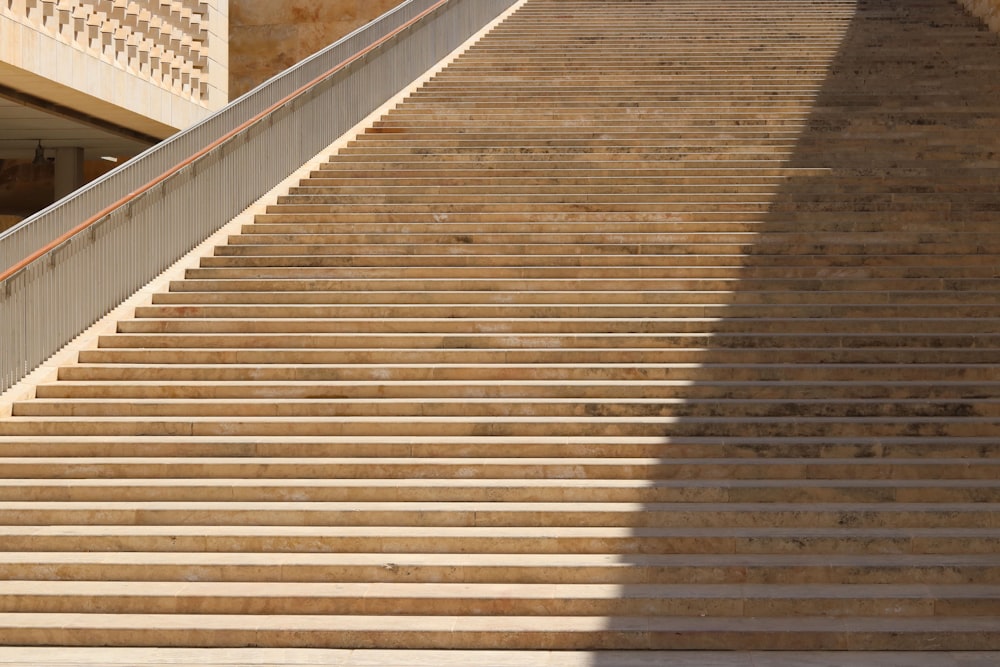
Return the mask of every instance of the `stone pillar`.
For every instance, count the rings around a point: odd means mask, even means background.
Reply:
[[[73,147],[55,148],[55,200],[61,199],[85,184],[84,173],[84,148]]]

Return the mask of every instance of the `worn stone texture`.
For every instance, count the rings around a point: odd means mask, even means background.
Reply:
[[[230,0],[230,96],[234,99],[274,75],[374,19],[400,3],[399,0],[265,0]]]
[[[1000,32],[1000,0],[959,0],[971,13],[983,19],[990,28],[996,32]]]

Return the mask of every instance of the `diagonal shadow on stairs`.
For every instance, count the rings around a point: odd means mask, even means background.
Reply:
[[[998,40],[945,0],[535,0],[322,165],[99,341],[0,421],[0,439],[13,479],[0,486],[5,516],[0,627],[8,642],[528,649],[998,649],[1000,570],[997,500],[1000,306]],[[596,654],[594,665],[621,667],[620,656]]]
[[[997,554],[995,548],[998,480],[974,462],[1000,456],[1000,65],[998,38],[948,0],[869,0],[838,5],[853,14],[772,201],[743,254],[696,261],[700,276],[729,276],[729,293],[710,306],[707,342],[689,375],[673,370],[688,383],[677,406],[658,406],[659,415],[675,414],[643,512],[632,519],[636,537],[619,603],[631,618],[611,621],[608,630],[649,630],[649,648],[776,650],[998,650],[1000,641],[995,620]],[[621,657],[596,655],[593,665],[618,665]]]

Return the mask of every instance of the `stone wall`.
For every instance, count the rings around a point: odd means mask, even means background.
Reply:
[[[959,0],[960,4],[964,5],[971,13],[983,19],[993,31],[1000,33],[1000,0]]]
[[[230,0],[230,35],[229,89],[232,100],[269,78],[381,15],[401,2],[401,0]]]

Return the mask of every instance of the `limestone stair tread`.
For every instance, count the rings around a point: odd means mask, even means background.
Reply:
[[[409,239],[430,240],[434,242],[450,242],[483,239],[498,239],[502,241],[537,238],[533,235],[557,235],[570,240],[593,238],[600,234],[613,237],[619,235],[641,238],[664,238],[669,240],[685,238],[713,238],[725,234],[744,237],[753,233],[752,241],[759,241],[762,223],[749,220],[704,222],[699,225],[684,223],[609,221],[603,223],[569,222],[547,233],[541,229],[542,223],[532,224],[509,222],[500,222],[484,226],[455,220],[434,225],[428,223],[372,223],[362,226],[331,222],[307,225],[275,224],[260,223],[243,227],[237,241],[253,240],[265,235],[289,239],[322,237],[333,241],[342,240],[373,239],[400,242]],[[821,231],[827,237],[852,235],[863,240],[869,236],[874,236],[878,230],[876,225],[859,226],[842,222],[839,226],[832,223]],[[986,222],[978,224],[968,223],[953,233],[958,234],[988,235],[993,233]],[[930,240],[942,240],[934,226],[926,222],[911,229],[914,237],[926,235]],[[790,223],[788,230],[775,229],[775,234],[798,235],[799,240],[806,237]],[[815,240],[815,233],[807,238]]]
[[[627,457],[660,457],[668,463],[677,459],[705,457],[704,463],[726,456],[741,460],[807,456],[811,462],[821,462],[827,458],[854,457],[850,465],[883,457],[916,459],[916,463],[940,457],[958,457],[966,470],[982,470],[988,477],[990,466],[978,467],[968,465],[979,460],[990,462],[998,455],[991,449],[995,436],[880,436],[858,435],[843,437],[826,434],[815,436],[736,435],[638,436],[511,436],[497,435],[485,440],[465,436],[407,435],[302,436],[284,434],[266,439],[256,435],[186,436],[182,439],[170,436],[61,435],[0,436],[0,445],[7,456],[22,457],[28,462],[56,457],[115,457],[127,460],[148,457],[191,457],[195,458],[264,456],[270,458],[305,457],[313,461],[336,455],[366,458],[378,456],[417,457],[548,457],[565,458],[568,446],[578,453],[615,459]],[[53,476],[51,467],[41,477]]]
[[[490,267],[488,271],[459,266],[447,267],[326,267],[310,266],[288,267],[278,265],[267,267],[224,267],[203,265],[186,271],[187,278],[207,280],[245,280],[253,278],[272,280],[307,279],[342,280],[404,278],[459,280],[474,278],[497,280],[520,278],[527,280],[571,279],[575,277],[595,279],[602,277],[621,279],[661,279],[665,277],[730,279],[737,275],[745,275],[749,278],[764,279],[776,277],[809,279],[815,277],[815,269],[808,269],[798,262],[790,261],[784,266],[738,266],[724,258],[713,258],[714,264],[692,257],[687,264],[669,265],[664,268],[624,266],[588,267],[586,271],[573,266]],[[941,264],[919,267],[904,264],[886,265],[878,267],[839,267],[848,275],[880,276],[890,280],[898,280],[905,276],[920,279],[933,276],[938,279],[981,278],[989,276],[989,267],[980,262],[970,262],[960,267]]]
[[[654,482],[643,486],[614,479],[591,478],[559,482],[556,487],[551,479],[529,481],[478,477],[470,481],[459,479],[433,479],[368,478],[330,482],[290,478],[256,480],[247,484],[218,477],[176,479],[181,465],[154,477],[84,480],[59,478],[48,480],[42,478],[16,483],[0,479],[0,502],[271,502],[285,500],[299,502],[392,501],[415,502],[558,502],[591,503],[595,501],[643,503],[739,502],[855,503],[859,502],[938,503],[1000,502],[1000,485],[996,481],[973,477],[926,482],[911,480],[886,481],[860,480],[748,480],[730,481],[711,479]],[[23,472],[0,462],[0,470]],[[136,474],[152,474],[136,466]]]
[[[438,332],[493,333],[499,332],[588,334],[641,333],[681,334],[690,333],[710,333],[722,320],[711,317],[649,317],[640,321],[619,317],[563,317],[541,316],[536,318],[517,317],[464,319],[441,317],[419,317],[397,318],[393,323],[374,317],[346,317],[325,319],[272,317],[265,321],[248,319],[218,318],[144,318],[120,322],[117,327],[118,334],[169,333],[285,334],[296,333],[319,334],[377,330],[380,322],[388,332],[416,334]],[[819,321],[803,317],[761,317],[727,323],[726,332],[756,335],[811,333],[834,333],[859,336],[871,333],[907,332],[916,335],[939,332],[951,334],[976,333],[992,333],[1000,322],[1000,318],[984,317],[976,319],[901,317],[867,318],[854,316]],[[916,323],[923,327],[914,332]]]
[[[405,434],[467,437],[484,436],[512,436],[535,437],[554,433],[566,438],[586,435],[688,437],[702,433],[710,426],[716,436],[747,437],[770,433],[779,424],[787,437],[818,437],[831,433],[838,438],[860,437],[873,438],[896,435],[905,424],[912,437],[987,437],[1000,427],[1000,419],[993,417],[935,417],[901,415],[893,417],[745,417],[663,416],[577,417],[486,416],[476,417],[448,416],[392,417],[381,416],[321,417],[244,417],[237,421],[224,417],[47,417],[43,420],[29,417],[12,417],[0,425],[0,435],[22,436],[35,435],[84,435],[213,436],[223,435],[288,436],[388,436]]]
[[[270,553],[278,560],[285,553],[380,553],[390,559],[392,554],[460,554],[464,553],[544,555],[573,554],[580,556],[614,553],[628,559],[636,555],[758,554],[810,556],[824,560],[831,552],[842,556],[879,554],[889,564],[895,555],[964,553],[995,554],[1000,535],[997,529],[952,527],[921,528],[828,528],[686,527],[660,528],[553,526],[539,527],[504,527],[394,526],[390,535],[380,526],[227,525],[223,526],[159,525],[68,524],[46,526],[0,527],[8,552],[87,553],[105,552]]]
[[[891,457],[847,458],[853,452],[848,445],[822,458],[756,458],[748,445],[748,456],[736,457],[725,450],[709,458],[709,451],[685,451],[660,458],[629,458],[625,438],[590,445],[596,450],[591,458],[579,456],[576,450],[589,444],[560,441],[500,442],[494,449],[459,455],[463,441],[451,447],[437,440],[427,444],[427,453],[385,451],[356,440],[343,443],[365,456],[330,457],[334,443],[324,441],[328,449],[317,456],[251,456],[237,449],[239,455],[224,457],[210,441],[199,456],[176,455],[155,457],[136,452],[128,456],[53,457],[34,452],[32,456],[5,456],[0,459],[0,470],[22,476],[26,484],[42,479],[84,480],[103,471],[107,472],[88,483],[101,484],[117,476],[168,478],[226,477],[229,488],[241,485],[238,476],[249,475],[256,484],[268,479],[302,479],[304,483],[321,484],[323,479],[349,486],[362,480],[406,479],[408,484],[444,484],[450,479],[473,485],[474,480],[499,480],[495,484],[546,484],[571,487],[586,479],[586,484],[626,484],[638,474],[643,481],[635,484],[639,488],[655,488],[660,485],[710,485],[720,489],[749,485],[810,486],[858,484],[868,488],[890,485],[964,486],[960,480],[974,480],[985,488],[994,480],[1000,457],[959,457],[954,454],[971,454],[972,444],[964,452],[936,451],[929,445],[915,442],[912,450]],[[921,476],[935,470],[938,476],[928,481]],[[548,449],[549,458],[537,456],[541,448]],[[514,456],[522,446],[528,449],[520,456]],[[606,456],[608,450],[618,450],[615,456]],[[3,483],[17,483],[13,477]],[[420,447],[411,440],[412,450]]]
[[[670,362],[664,363],[579,362],[574,364],[551,362],[533,364],[505,363],[500,374],[495,367],[456,362],[429,364],[385,361],[378,365],[356,361],[352,363],[274,363],[264,366],[238,360],[231,364],[220,364],[217,360],[191,359],[184,361],[169,359],[156,363],[142,364],[119,360],[108,363],[88,363],[62,368],[59,373],[61,380],[133,381],[138,380],[185,381],[336,381],[375,381],[388,378],[394,381],[480,381],[499,376],[506,380],[556,381],[563,380],[631,380],[644,379],[692,382],[708,376],[715,378],[722,376],[739,381],[773,381],[777,374],[797,382],[810,377],[820,382],[850,381],[868,377],[875,381],[918,381],[929,372],[942,370],[942,363],[917,363],[913,360],[906,364],[880,362],[846,363],[835,365],[816,363],[791,364]],[[1000,365],[981,361],[977,364],[966,366],[959,377],[974,382],[993,381]]]
[[[836,569],[851,573],[846,583],[885,584],[884,575],[894,571],[907,571],[915,577],[908,583],[976,583],[982,581],[981,575],[1000,571],[1000,566],[994,553],[880,554],[861,553],[779,554],[770,553],[648,554],[392,553],[363,553],[147,552],[143,551],[47,552],[11,551],[0,554],[0,570],[12,580],[36,580],[47,577],[54,566],[78,581],[87,569],[110,567],[121,577],[117,581],[157,581],[160,574],[169,572],[190,581],[192,567],[212,568],[201,575],[235,581],[254,581],[259,577],[279,577],[270,581],[330,581],[331,577],[347,577],[358,570],[382,572],[373,581],[392,581],[419,575],[422,567],[434,572],[451,572],[447,580],[457,583],[520,581],[539,583],[593,583],[600,580],[591,569],[612,577],[607,583],[656,583],[656,577],[682,577],[670,583],[772,583],[784,568],[793,579],[809,569],[816,583],[834,583],[831,570]],[[705,578],[691,579],[692,573],[707,568]],[[330,568],[346,568],[342,574]]]
[[[165,524],[212,525],[220,522],[250,525],[330,525],[411,526],[602,526],[606,525],[641,526],[752,526],[774,523],[787,526],[814,526],[831,527],[841,525],[876,527],[886,524],[901,527],[974,527],[992,524],[999,503],[976,502],[784,503],[778,502],[650,503],[570,502],[445,502],[441,501],[389,502],[352,501],[344,502],[252,501],[195,502],[145,501],[108,502],[0,501],[5,521],[44,524],[85,522],[121,524],[140,522]]]
[[[453,316],[458,320],[519,318],[611,318],[657,319],[668,308],[675,317],[711,318],[724,317],[731,312],[735,318],[786,319],[793,312],[802,319],[823,316],[836,321],[839,314],[851,319],[877,318],[914,319],[923,311],[932,319],[943,319],[951,306],[956,317],[972,317],[977,313],[994,320],[1000,313],[990,294],[980,297],[952,296],[952,304],[946,303],[944,294],[937,298],[932,295],[892,304],[884,294],[856,295],[846,292],[844,296],[812,301],[807,293],[799,297],[776,298],[772,304],[763,299],[758,303],[752,300],[734,305],[726,303],[725,294],[704,294],[676,301],[615,303],[610,300],[569,303],[494,303],[467,298],[462,302],[432,303],[376,303],[366,310],[363,303],[310,303],[305,300],[291,303],[218,303],[160,304],[136,307],[138,318],[161,319],[176,318],[199,319],[245,318],[292,319],[326,317],[333,320],[372,317],[403,319],[432,319],[444,316],[450,306],[458,308],[463,316]]]
[[[639,616],[655,611],[659,615],[676,617],[693,612],[717,618],[762,617],[815,614],[832,618],[879,613],[896,618],[929,617],[936,608],[946,608],[956,617],[995,614],[998,608],[996,587],[968,585],[886,585],[837,587],[820,585],[651,585],[640,588],[603,584],[440,584],[434,587],[403,583],[342,583],[140,582],[61,582],[42,592],[34,581],[0,583],[0,608],[6,613],[73,613],[87,609],[89,613],[139,613],[210,614],[214,613],[319,614],[327,615],[364,614],[398,615],[404,609],[408,615],[457,615],[480,616],[490,614],[546,616],[557,599],[565,612],[583,617],[632,614]]]
[[[386,380],[274,381],[249,380],[243,381],[209,380],[192,381],[152,380],[76,380],[62,379],[57,383],[37,385],[35,399],[104,399],[277,398],[325,400],[349,396],[389,398],[462,396],[467,397],[520,397],[573,398],[614,396],[623,399],[642,397],[669,398],[679,395],[716,398],[738,397],[752,387],[754,399],[787,398],[808,399],[815,393],[835,397],[846,395],[855,399],[887,397],[932,400],[987,395],[999,388],[1000,383],[973,380],[942,382],[929,392],[924,384],[916,382],[883,380],[879,382],[837,381],[790,381],[770,384],[730,381],[707,381],[695,386],[693,382],[682,380],[648,380],[640,386],[623,379],[563,380],[510,379],[491,382],[468,380]]]
[[[396,268],[419,267],[522,267],[527,268],[548,265],[554,267],[616,267],[675,266],[682,269],[689,266],[734,266],[743,264],[738,254],[726,253],[701,253],[696,255],[674,252],[633,254],[625,253],[606,253],[590,255],[575,253],[554,253],[474,255],[448,253],[443,250],[439,253],[422,255],[400,254],[365,255],[347,258],[333,254],[315,255],[292,253],[284,255],[222,255],[203,258],[202,268],[264,267],[274,268],[287,266],[303,268],[340,267],[391,267]],[[899,266],[949,266],[985,263],[990,256],[973,252],[938,252],[888,253],[885,259]],[[792,268],[805,265],[803,256],[776,254],[758,256],[759,265],[766,269],[772,267]],[[860,253],[842,255],[834,266],[860,266],[875,255]],[[326,216],[316,216],[325,221]]]
[[[908,418],[915,424],[929,424],[960,418],[966,426],[996,423],[1000,416],[996,402],[955,399],[844,398],[832,400],[780,398],[769,399],[731,398],[678,399],[665,397],[624,399],[598,396],[556,399],[440,397],[430,395],[416,398],[288,399],[276,404],[273,398],[202,399],[39,399],[14,405],[9,427],[41,419],[67,422],[92,420],[94,425],[145,418],[165,424],[187,419],[192,424],[207,424],[215,420],[236,419],[248,425],[285,422],[325,424],[334,419],[359,426],[374,418],[389,420],[413,419],[450,428],[463,415],[471,426],[493,416],[496,424],[532,424],[562,419],[567,429],[590,425],[613,424],[623,419],[633,419],[635,426],[662,424],[756,423],[763,419],[773,419],[775,424],[784,424],[797,417],[801,425],[829,423],[850,418],[869,424],[887,424]]]
[[[701,347],[709,342],[718,347],[768,348],[785,346],[804,349],[826,347],[867,347],[954,348],[972,344],[986,350],[1000,346],[1000,333],[974,332],[975,333],[925,331],[918,332],[860,332],[854,331],[766,333],[737,332],[733,333],[691,332],[528,332],[512,331],[499,333],[470,331],[439,334],[435,332],[382,333],[332,332],[283,333],[279,334],[219,332],[192,333],[184,332],[126,332],[101,336],[98,343],[101,349],[157,348],[162,349],[195,348],[306,348],[317,349],[398,347],[403,348],[421,347],[500,348],[507,346],[523,348],[602,348],[606,347],[633,348],[641,347],[676,348]],[[231,300],[238,303],[246,297]],[[518,339],[510,340],[515,333]]]
[[[145,582],[139,588],[131,582],[66,581],[54,582],[51,590],[39,591],[36,583],[28,581],[0,581],[0,595],[32,597],[119,595],[133,597],[188,596],[193,597],[207,593],[219,596],[276,598],[301,596],[367,598],[386,598],[390,597],[436,599],[457,595],[487,599],[549,598],[572,597],[604,599],[651,599],[680,598],[714,600],[789,599],[811,596],[839,599],[876,599],[880,598],[925,599],[930,592],[932,600],[945,597],[996,602],[999,590],[993,585],[915,585],[897,584],[836,586],[820,584],[783,585],[752,584],[736,585],[688,584],[652,584],[647,587],[625,589],[613,584],[521,584],[516,587],[504,584],[477,583],[457,584],[442,583],[433,587],[409,583],[372,583],[220,582]]]
[[[735,404],[749,408],[756,405],[789,406],[809,406],[822,402],[833,406],[866,404],[873,405],[956,406],[975,402],[988,408],[1000,399],[961,396],[961,390],[977,387],[973,382],[955,382],[939,389],[941,395],[911,398],[882,395],[886,388],[910,386],[905,382],[889,383],[883,387],[867,385],[873,395],[832,396],[828,401],[794,394],[794,387],[778,386],[777,396],[748,395],[738,392],[725,396],[693,397],[689,400],[663,395],[645,396],[597,395],[601,405],[641,408],[650,405],[724,405]],[[586,397],[548,394],[544,396],[472,396],[455,398],[430,394],[419,398],[382,396],[377,398],[345,396],[343,390],[332,396],[314,396],[324,388],[336,390],[337,385],[288,382],[284,388],[297,389],[308,395],[287,397],[288,416],[294,416],[297,409],[328,406],[332,412],[339,406],[366,405],[398,406],[402,411],[420,404],[445,406],[461,403],[468,405],[548,406],[588,405]],[[198,396],[191,399],[183,396],[124,397],[128,402],[112,397],[40,397],[14,405],[52,410],[67,406],[82,409],[105,406],[134,407],[137,413],[144,408],[188,408],[196,415],[200,409],[212,410],[236,405],[255,406],[270,406],[278,415],[283,408],[275,406],[269,395],[255,397]],[[575,381],[576,386],[612,389],[625,382],[609,381]],[[660,381],[644,389],[681,386],[682,381]],[[717,382],[716,386],[725,389],[746,388],[746,384]],[[166,393],[173,394],[172,388],[166,384],[152,383],[145,386],[160,388]],[[369,385],[384,390],[392,385],[387,382],[369,381]],[[454,386],[469,388],[465,383],[441,381],[441,387]],[[409,383],[433,389],[438,382]],[[252,385],[229,383],[230,388],[251,389]],[[202,383],[205,388],[224,388],[226,384]],[[547,388],[549,383],[540,381],[524,385]],[[178,384],[177,389],[195,389],[199,385]],[[273,387],[279,391],[283,386],[261,383],[259,387]],[[837,388],[838,383],[831,381],[825,389]],[[119,383],[107,383],[107,387],[122,388]],[[574,384],[560,385],[564,389],[573,390]],[[505,385],[499,383],[489,386],[497,389]],[[515,381],[508,381],[515,386],[523,386]],[[58,390],[68,389],[60,384]]]
[[[869,334],[907,333],[916,337],[938,334],[989,334],[998,319],[987,311],[982,318],[947,318],[933,311],[924,319],[907,304],[884,304],[880,314],[872,310],[878,303],[824,304],[841,312],[823,319],[806,315],[776,300],[772,310],[742,308],[742,317],[722,323],[725,314],[712,303],[702,304],[708,312],[690,313],[698,304],[680,302],[670,306],[673,317],[660,317],[662,313],[650,312],[642,320],[629,319],[630,311],[624,308],[616,312],[609,305],[595,304],[591,313],[563,309],[557,304],[523,304],[523,313],[511,308],[507,318],[485,310],[482,317],[441,317],[445,313],[430,311],[431,304],[379,303],[381,311],[397,305],[392,319],[359,313],[352,303],[341,304],[345,311],[321,320],[297,309],[309,299],[281,305],[288,310],[269,309],[252,293],[232,295],[232,303],[191,303],[190,315],[171,307],[181,304],[161,304],[141,311],[142,318],[118,324],[118,334],[176,334],[220,333],[235,334],[234,339],[256,333],[345,334],[382,329],[384,333],[418,336],[432,333],[475,334],[557,334],[567,337],[608,335],[610,340],[623,334],[665,336],[691,334],[745,335],[749,341],[801,334],[837,334],[860,339]],[[482,302],[461,304],[469,308],[500,307],[503,303],[488,303],[488,292]],[[925,305],[930,310],[946,297],[927,296]],[[319,294],[312,307],[331,306]],[[268,313],[268,319],[238,316],[251,313]],[[814,311],[822,304],[790,304]],[[551,305],[549,312],[535,306]],[[957,302],[959,290],[950,295]]]
[[[611,618],[551,617],[501,617],[409,616],[404,622],[393,616],[274,616],[145,614],[141,615],[71,614],[0,614],[0,627],[13,642],[36,643],[56,630],[72,644],[109,643],[143,646],[152,639],[137,628],[158,627],[153,637],[160,646],[184,646],[194,642],[203,646],[271,645],[352,648],[366,648],[377,642],[403,643],[412,648],[437,648],[443,645],[466,649],[480,646],[485,639],[495,648],[522,649],[538,647],[540,641],[547,649],[630,648],[683,649],[725,645],[736,635],[762,649],[786,649],[813,646],[829,650],[896,647],[914,650],[952,635],[964,640],[969,650],[990,646],[995,639],[998,617],[902,618],[857,617],[833,620],[827,617],[723,618],[669,617],[615,617]]]
[[[753,222],[761,219],[761,210],[743,210],[713,211],[694,206],[685,211],[671,211],[589,210],[584,206],[579,206],[571,212],[513,210],[504,212],[468,209],[436,214],[430,210],[404,212],[391,207],[378,210],[351,209],[337,211],[336,218],[347,224],[376,223],[432,222],[436,218],[458,219],[468,223],[489,224],[511,222],[518,223],[563,220],[570,222],[600,222],[605,221],[646,222],[665,222],[678,217],[677,213],[685,213],[684,218],[697,222],[711,223],[723,221],[734,222]],[[925,224],[935,219],[939,224],[943,217],[956,224],[971,223],[978,226],[990,219],[987,202],[982,208],[962,211],[954,215],[944,211],[926,211],[911,209],[893,212],[893,216],[915,224]],[[281,213],[256,213],[255,220],[262,223],[278,224],[299,223],[305,224],[328,223],[333,219],[331,213]],[[843,222],[844,211],[830,210],[796,211],[790,208],[782,216],[783,224],[802,223],[809,221],[826,224]],[[855,212],[853,216],[863,224],[870,224],[884,218],[884,213],[874,210]],[[462,174],[451,173],[451,177]]]
[[[608,555],[599,549],[604,540],[630,541],[642,550],[645,540],[659,540],[655,551],[637,551],[645,555],[692,555],[697,552],[695,540],[728,539],[733,547],[732,555],[769,553],[753,544],[755,540],[786,541],[786,552],[807,551],[804,545],[796,542],[835,540],[858,541],[861,545],[853,555],[874,557],[876,553],[865,549],[864,541],[889,545],[880,555],[915,555],[909,549],[918,541],[978,539],[989,545],[1000,537],[1000,528],[974,527],[770,527],[683,527],[566,526],[552,527],[512,526],[396,526],[390,537],[378,526],[237,525],[77,524],[50,525],[0,525],[0,535],[18,544],[31,545],[27,540],[34,536],[62,542],[63,548],[45,552],[138,552],[142,549],[122,548],[128,538],[177,538],[177,544],[173,540],[148,543],[165,548],[148,551],[224,552],[226,541],[258,538],[268,541],[261,551],[322,552],[323,540],[355,540],[364,545],[365,538],[385,540],[399,551],[387,550],[383,553],[403,553],[401,545],[412,543],[425,545],[418,553],[448,553],[455,538],[489,540],[504,554],[534,550],[554,557],[560,553]],[[76,537],[107,537],[115,548],[87,549]],[[582,551],[542,550],[553,544],[581,544],[592,539],[596,546]],[[660,552],[660,545],[677,539],[684,547]],[[354,548],[328,551],[332,553],[366,553],[365,549]],[[297,538],[313,546],[308,549],[295,548]],[[442,547],[436,551],[425,549],[428,544]],[[558,538],[558,542],[547,543],[546,537]],[[528,542],[528,548],[518,546],[519,541]],[[31,549],[11,548],[10,553]],[[848,548],[838,555],[852,555]],[[508,539],[514,549],[506,551]],[[984,551],[981,555],[988,556],[993,551]],[[292,545],[285,549],[284,540]]]
[[[890,290],[879,292],[857,289],[775,292],[768,290],[750,290],[712,289],[708,285],[702,291],[673,290],[633,292],[621,295],[611,290],[582,290],[567,294],[561,291],[538,290],[511,292],[498,290],[476,293],[443,290],[415,292],[367,291],[231,292],[214,292],[208,293],[182,292],[158,296],[153,301],[153,305],[248,305],[267,304],[271,306],[315,304],[320,305],[353,305],[366,303],[372,306],[429,306],[455,303],[459,305],[489,305],[502,304],[509,307],[545,305],[568,306],[583,304],[628,306],[715,305],[718,301],[739,298],[749,301],[755,298],[770,305],[803,304],[815,306],[827,304],[848,305],[879,305],[891,300],[895,305],[938,304],[947,299],[953,301],[961,300],[962,305],[982,304],[985,309],[994,306],[1000,298],[1000,291],[977,290],[973,291],[939,290],[922,291]]]
[[[329,233],[316,233],[306,229],[287,230],[279,234],[267,234],[259,227],[246,228],[241,235],[231,235],[228,244],[249,243],[258,244],[265,243],[303,241],[326,243],[337,242],[347,243],[375,239],[381,244],[426,242],[431,244],[460,242],[464,244],[520,243],[554,244],[563,243],[577,244],[587,241],[606,241],[609,236],[619,243],[631,241],[659,241],[672,243],[685,240],[698,239],[718,243],[749,239],[756,244],[783,244],[795,241],[815,241],[817,234],[798,231],[776,232],[764,240],[748,231],[726,233],[717,229],[707,229],[703,226],[696,232],[666,225],[647,225],[646,229],[628,230],[604,227],[599,231],[596,227],[577,234],[560,227],[549,228],[538,224],[532,231],[478,229],[473,233],[457,238],[438,227],[437,233],[414,231],[406,233],[386,234],[370,228],[366,233],[349,234],[336,225],[328,225]],[[952,232],[947,235],[921,230],[895,236],[891,241],[899,243],[906,241],[917,243],[952,241],[959,239],[977,241],[983,239],[991,240],[992,233],[984,229],[971,232]],[[846,241],[880,242],[876,228],[867,233],[863,230],[833,233],[837,230],[824,230],[824,239]]]

